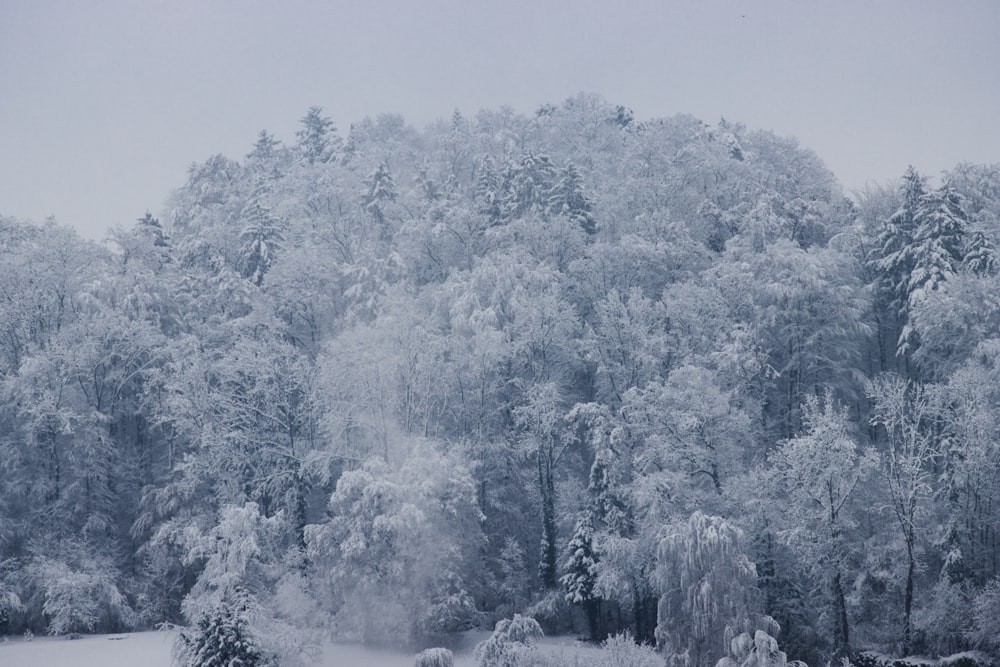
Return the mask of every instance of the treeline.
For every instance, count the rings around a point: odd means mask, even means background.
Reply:
[[[375,641],[416,642],[523,613],[549,630],[587,632],[596,639],[624,629],[659,645],[669,661],[711,666],[728,652],[731,635],[767,629],[790,656],[816,664],[860,649],[941,655],[971,648],[997,652],[1000,431],[1000,166],[958,165],[934,186],[914,171],[848,199],[818,157],[791,140],[724,121],[712,127],[686,115],[640,122],[625,108],[585,94],[527,116],[505,109],[437,122],[420,132],[392,114],[359,122],[341,135],[319,109],[310,109],[289,146],[263,132],[242,161],[218,155],[194,166],[159,220],[149,214],[102,245],[84,242],[63,226],[0,219],[0,632],[91,632],[174,623],[195,625],[221,608],[238,609],[261,628],[262,650],[290,657],[318,631]]]

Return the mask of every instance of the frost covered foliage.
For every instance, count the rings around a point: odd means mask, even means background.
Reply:
[[[474,653],[480,667],[527,667],[535,655],[534,641],[544,635],[538,623],[532,618],[515,614],[512,619],[503,619],[496,624],[495,629],[489,638],[476,646]]]
[[[454,658],[452,652],[445,648],[429,648],[417,654],[414,663],[414,667],[454,667]]]
[[[679,525],[660,543],[657,559],[661,594],[658,613],[657,640],[663,647],[669,664],[702,667],[714,664],[724,654],[729,637],[762,626],[775,632],[773,620],[760,614],[759,592],[756,586],[756,568],[746,555],[746,542],[743,531],[725,519],[695,512],[686,523]]]
[[[280,657],[284,664],[294,664],[313,651],[314,646],[306,631],[309,602],[304,585],[295,573],[286,571],[288,563],[280,561],[284,554],[277,546],[282,516],[263,517],[256,503],[247,503],[242,506],[230,505],[223,508],[216,526],[204,533],[192,525],[185,533],[187,564],[203,563],[202,572],[181,605],[189,622],[197,625],[193,638],[201,637],[205,632],[217,633],[225,631],[238,634],[240,641],[252,642],[260,654]]]
[[[178,667],[264,667],[277,664],[276,658],[267,655],[259,649],[251,634],[248,621],[249,598],[238,595],[233,604],[224,604],[204,614],[194,628],[182,631],[178,636],[174,651],[174,664]]]
[[[273,539],[279,523],[276,518],[266,518],[262,516],[256,503],[247,503],[243,506],[229,505],[221,510],[218,524],[205,533],[191,525],[185,532],[187,551],[185,559],[187,565],[203,562],[201,574],[184,600],[182,608],[187,618],[196,622],[225,604],[232,602],[235,596],[255,599],[266,592],[269,577],[268,566],[274,563]]]
[[[25,604],[17,610],[27,613],[26,626],[45,627],[51,635],[119,630],[132,627],[135,613],[116,583],[118,573],[106,558],[83,557],[79,554],[65,552],[57,557],[36,556],[27,568]]]
[[[418,637],[468,628],[477,609],[463,574],[474,570],[482,543],[482,516],[476,503],[475,485],[464,464],[456,455],[443,453],[429,443],[417,443],[406,461],[396,470],[380,459],[371,459],[359,469],[342,474],[328,506],[332,517],[327,523],[306,527],[307,552],[323,590],[322,597],[331,602],[336,633],[345,637],[404,644]]]
[[[729,641],[729,653],[717,662],[715,667],[784,667],[789,666],[806,667],[805,663],[798,661],[789,662],[785,653],[779,650],[777,641],[766,632],[757,630],[752,637],[749,633],[742,633]]]
[[[610,637],[601,644],[599,649],[591,646],[562,647],[558,649],[548,646],[518,650],[508,647],[509,655],[514,655],[512,662],[502,663],[519,667],[663,667],[663,658],[652,646],[636,644],[630,635],[619,634]]]
[[[525,559],[525,551],[513,537],[508,536],[505,541],[505,545],[498,558],[500,577],[498,592],[502,600],[511,607],[514,612],[522,610],[529,598],[529,588],[530,584]]]
[[[972,626],[968,630],[968,637],[976,647],[993,652],[1000,652],[1000,608],[1000,576],[992,579],[980,593],[974,599],[972,612],[973,618]]]
[[[572,604],[582,606],[586,614],[592,639],[597,639],[598,629],[599,600],[594,592],[597,575],[596,565],[597,557],[593,543],[593,524],[589,514],[584,514],[577,522],[573,536],[568,546],[569,556],[565,564],[567,572],[559,581],[566,590],[566,600]]]
[[[661,667],[663,663],[662,657],[651,646],[638,644],[627,634],[617,634],[606,639],[602,644],[602,652],[598,663],[604,667]]]

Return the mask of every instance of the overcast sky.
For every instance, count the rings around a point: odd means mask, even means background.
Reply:
[[[308,106],[320,105],[342,131],[365,116],[395,111],[419,127],[456,109],[468,115],[505,104],[525,112],[583,91],[632,108],[639,120],[687,112],[713,124],[720,117],[797,138],[820,155],[848,189],[898,177],[909,162],[930,176],[963,161],[1000,163],[1000,0],[815,0],[673,1],[419,0],[401,1],[0,0],[0,213],[40,221],[50,214],[95,239],[115,224],[130,224],[148,209],[159,215],[168,192],[184,182],[188,165],[218,152],[241,159],[263,128],[289,143]]]

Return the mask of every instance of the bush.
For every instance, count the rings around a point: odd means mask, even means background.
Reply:
[[[274,659],[264,655],[250,635],[247,622],[242,613],[245,610],[241,607],[234,608],[227,605],[220,607],[213,612],[205,615],[198,621],[196,628],[181,632],[175,645],[174,662],[179,667],[264,667],[277,664]]]
[[[751,639],[750,633],[743,633],[733,638],[730,642],[728,655],[719,660],[715,667],[806,667],[805,663],[797,661],[788,662],[785,652],[779,650],[777,641],[765,632],[758,630]]]
[[[574,607],[566,599],[565,594],[561,591],[550,591],[526,609],[527,615],[536,620],[546,634],[553,635],[559,635],[574,632],[575,628],[574,617]]]
[[[454,667],[454,660],[452,652],[445,648],[430,648],[418,653],[415,659],[414,667]]]
[[[499,621],[490,637],[476,646],[474,654],[481,667],[522,667],[534,650],[534,640],[543,636],[542,629],[534,619],[515,614],[513,618]]]
[[[1000,633],[996,632],[1000,625],[1000,577],[995,577],[975,596],[972,607],[972,626],[967,632],[967,638],[978,648],[994,652],[1000,650]]]
[[[80,562],[72,565],[65,560],[39,557],[32,562],[28,569],[36,595],[41,602],[41,611],[47,620],[48,632],[53,635],[63,635],[76,632],[89,633],[101,630],[115,630],[133,625],[134,612],[115,583],[116,569],[104,562]]]
[[[622,633],[607,638],[601,646],[606,653],[602,657],[600,664],[606,667],[661,667],[663,663],[662,657],[650,646],[636,644],[632,637]]]

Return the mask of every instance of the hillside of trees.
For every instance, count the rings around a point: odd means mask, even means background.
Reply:
[[[149,214],[100,245],[82,240],[66,227],[0,218],[0,634],[98,632],[227,621],[289,664],[319,635],[412,646],[523,614],[548,631],[600,638],[623,631],[657,646],[667,665],[711,666],[726,656],[732,636],[766,630],[787,654],[815,666],[861,651],[938,656],[973,649],[1000,656],[1000,165],[957,165],[934,183],[915,171],[848,197],[818,156],[791,140],[723,120],[711,126],[687,115],[644,121],[596,96],[581,95],[526,115],[503,109],[438,121],[420,132],[394,114],[361,121],[341,133],[318,107],[308,110],[291,145],[262,132],[241,159],[217,155],[193,166],[158,218]]]

